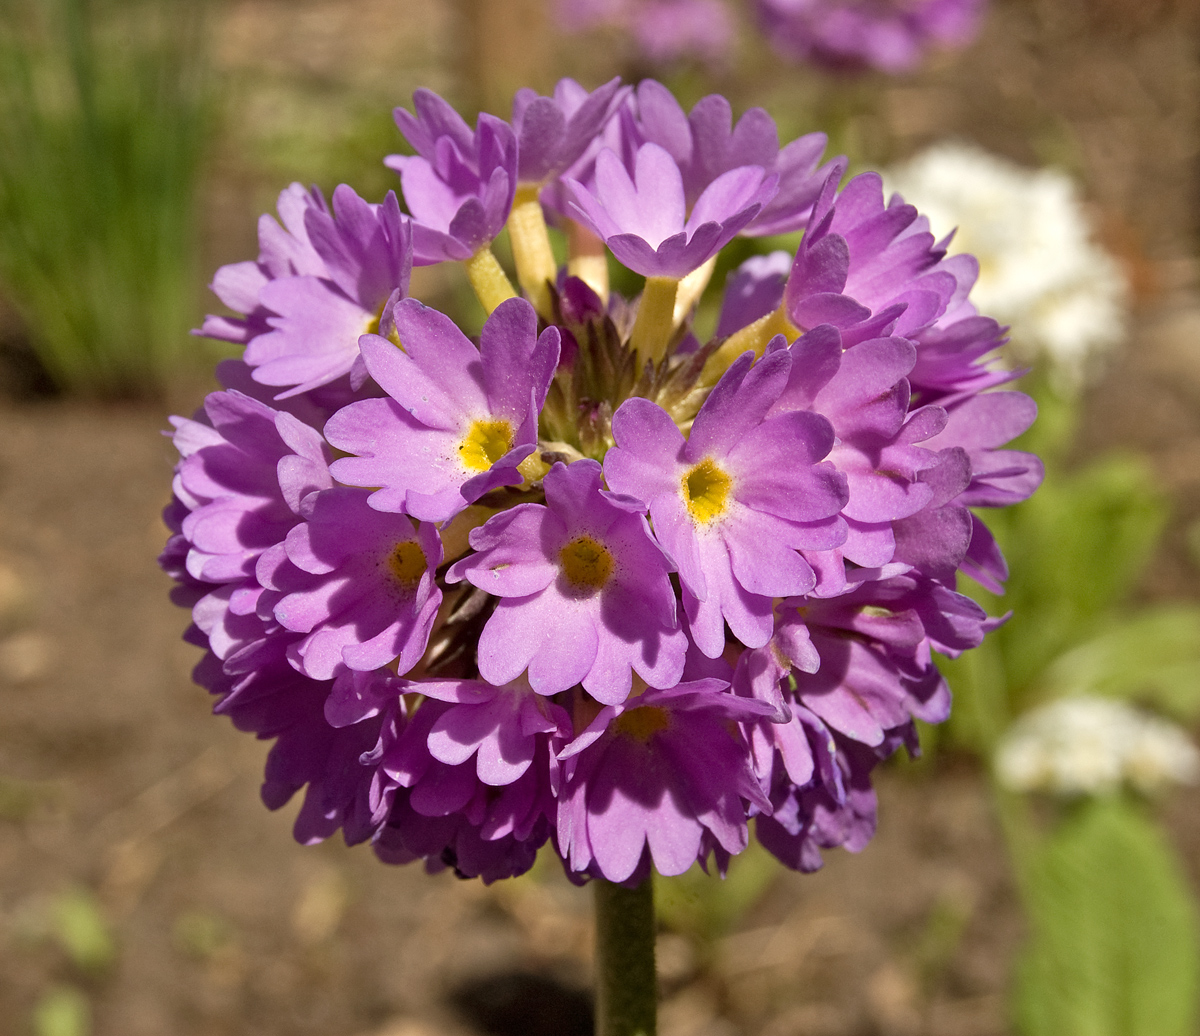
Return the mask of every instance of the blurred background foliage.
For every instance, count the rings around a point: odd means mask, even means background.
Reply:
[[[196,310],[196,195],[213,113],[205,49],[205,4],[200,0],[54,0],[36,4],[4,0],[0,8],[0,260],[0,276],[28,334],[30,344],[56,385],[84,395],[137,396],[155,393],[195,350],[184,337]]]

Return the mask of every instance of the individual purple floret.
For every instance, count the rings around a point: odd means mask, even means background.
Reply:
[[[517,138],[518,181],[523,184],[542,184],[561,173],[580,158],[615,112],[628,88],[622,89],[620,79],[615,78],[590,93],[571,78],[563,78],[556,86],[552,97],[541,96],[529,88],[518,91],[513,101],[512,126]]]
[[[923,444],[945,427],[946,414],[940,407],[910,408],[911,395],[906,376],[915,362],[916,350],[909,340],[897,337],[871,339],[843,352],[837,332],[826,324],[801,337],[791,348],[793,361],[787,386],[774,405],[773,414],[798,409],[813,411],[829,420],[837,441],[827,458],[846,479],[849,497],[841,512],[848,535],[831,556],[807,555],[821,576],[817,592],[824,596],[842,592],[847,576],[843,560],[863,568],[878,569],[896,559],[895,524],[932,505],[936,488],[926,481],[926,473],[939,466],[939,455]]]
[[[747,846],[746,803],[770,813],[770,805],[750,769],[745,742],[736,730],[736,722],[763,715],[769,710],[759,702],[725,693],[723,681],[710,679],[684,683],[667,690],[648,690],[628,706],[608,706],[558,757],[564,762],[564,784],[559,800],[556,838],[569,870],[636,886],[649,872],[650,863],[662,875],[680,874],[713,851],[722,873],[730,855],[741,852]]]
[[[523,873],[532,866],[537,850],[551,834],[559,767],[551,746],[552,737],[561,744],[571,727],[564,711],[555,705],[532,706],[543,721],[533,724],[543,728],[533,733],[532,756],[518,774],[509,768],[504,784],[492,785],[481,777],[478,749],[459,762],[444,762],[438,755],[455,755],[444,732],[471,728],[465,716],[452,717],[459,707],[473,708],[468,702],[448,703],[433,698],[422,703],[406,724],[386,724],[370,760],[378,765],[370,799],[374,815],[385,820],[374,848],[382,860],[401,863],[423,858],[434,869],[450,865],[463,877],[481,876],[486,882]],[[435,686],[455,697],[448,684],[435,681]],[[487,764],[483,763],[484,772],[497,777]],[[483,711],[497,717],[496,709]]]
[[[214,338],[246,344],[245,362],[253,368],[253,379],[264,385],[287,389],[280,399],[310,391],[351,375],[351,387],[357,390],[365,379],[365,369],[356,366],[359,336],[377,329],[382,307],[392,294],[407,295],[412,262],[412,237],[409,220],[401,214],[395,195],[390,191],[382,205],[369,205],[343,184],[334,191],[332,214],[318,190],[306,191],[295,183],[280,195],[278,209],[285,228],[266,215],[259,222],[259,260],[220,267],[211,286],[222,302],[245,317],[209,316],[198,333]]]
[[[285,628],[306,635],[288,650],[291,663],[313,679],[332,679],[344,666],[357,671],[370,671],[395,662],[401,675],[413,667],[423,654],[442,595],[434,581],[434,571],[442,560],[442,546],[436,530],[428,524],[415,525],[407,516],[381,512],[368,506],[366,490],[336,487],[314,496],[307,508],[307,520],[290,531],[283,545],[259,561],[258,577],[266,586],[284,595],[274,607],[275,617]]]
[[[933,48],[959,48],[971,42],[978,32],[987,0],[756,0],[755,6],[761,27],[776,50],[787,59],[808,62],[836,71],[860,71],[871,68],[894,75],[913,71]]]
[[[928,480],[937,495],[930,507],[897,525],[897,557],[947,580],[957,568],[998,594],[1008,573],[1005,561],[982,519],[967,509],[973,507],[1002,507],[1025,500],[1039,487],[1045,471],[1039,458],[1026,451],[1001,449],[1031,425],[1038,411],[1033,400],[1021,392],[999,391],[971,397],[949,408],[946,427],[923,444],[938,451],[942,462]]]
[[[500,688],[481,681],[442,680],[425,680],[410,685],[409,690],[452,705],[433,723],[426,741],[432,758],[454,767],[475,757],[478,779],[487,785],[497,787],[511,784],[525,774],[533,762],[540,734],[570,735],[570,718],[565,710],[531,688],[526,680],[518,680]]]
[[[825,181],[841,179],[847,161],[840,157],[818,166],[828,140],[824,133],[810,133],[780,148],[774,120],[761,107],[748,109],[733,125],[731,104],[721,95],[705,96],[686,114],[666,86],[648,78],[638,85],[636,128],[639,142],[656,143],[668,151],[680,167],[687,205],[692,205],[717,177],[741,166],[756,165],[778,177],[777,191],[739,232],[746,236],[778,234],[804,228]]]
[[[391,313],[403,350],[379,335],[363,337],[363,356],[371,375],[391,398],[364,400],[344,408],[329,421],[324,432],[332,445],[355,456],[336,461],[332,470],[337,479],[351,485],[381,487],[371,496],[370,506],[383,511],[402,511],[424,521],[444,521],[493,488],[522,483],[518,465],[535,449],[538,416],[559,356],[559,331],[552,326],[538,336],[536,315],[527,301],[514,299],[500,305],[485,324],[478,350],[448,317],[412,299],[399,302]]]
[[[771,791],[771,813],[756,816],[755,833],[759,842],[789,868],[804,872],[814,872],[822,866],[821,850],[835,848],[858,852],[865,848],[875,832],[877,799],[869,777],[875,766],[907,743],[904,732],[894,732],[883,745],[873,749],[839,738],[830,739],[833,749],[831,774],[799,787],[781,771]]]
[[[400,173],[404,197],[413,218],[414,261],[422,265],[450,260],[466,260],[489,245],[504,226],[510,212],[518,179],[517,140],[510,125],[489,114],[480,113],[474,132],[450,105],[430,90],[420,89],[412,97],[416,116],[401,107],[394,110],[395,122],[418,155],[390,155],[384,164]]]
[[[452,581],[465,579],[501,600],[485,626],[477,648],[480,674],[493,685],[511,682],[528,668],[529,685],[540,694],[553,695],[579,683],[599,702],[619,704],[630,694],[633,670],[652,687],[671,687],[680,679],[688,640],[678,626],[674,594],[667,576],[671,567],[647,531],[642,503],[602,491],[600,465],[589,459],[566,466],[558,463],[545,477],[546,506],[524,503],[494,518],[470,534],[470,544],[478,552],[453,565],[448,574]]]
[[[962,264],[946,259],[944,246],[937,244],[924,217],[896,195],[885,205],[880,175],[866,172],[854,178],[838,193],[836,179],[831,175],[815,205],[811,225],[796,254],[785,291],[783,304],[792,323],[805,330],[827,322],[839,329],[845,345],[889,334],[910,337],[934,324],[958,293],[959,277],[970,273]]]
[[[646,276],[681,278],[707,261],[752,220],[775,193],[778,178],[757,166],[747,164],[719,175],[700,195],[688,214],[680,168],[668,152],[657,144],[646,144],[637,149],[632,177],[616,153],[603,149],[596,160],[594,190],[573,179],[564,180],[574,200],[571,207],[576,217],[600,237],[622,264]]]
[[[752,355],[741,356],[718,383],[695,419],[687,440],[663,409],[644,399],[630,399],[612,419],[616,445],[605,457],[605,475],[612,488],[647,502],[658,540],[677,565],[693,639],[703,652],[713,658],[725,649],[724,623],[748,647],[762,646],[772,634],[772,598],[806,593],[816,585],[813,569],[797,551],[831,549],[843,541],[847,532],[838,514],[848,498],[844,478],[822,460],[834,445],[833,431],[824,417],[800,411],[767,418],[787,383],[792,364],[792,353],[780,346],[751,368]]]
[[[310,492],[330,487],[328,451],[319,433],[287,414],[280,413],[238,392],[217,392],[207,396],[201,420],[173,419],[176,429],[173,439],[182,459],[174,483],[175,496],[187,510],[180,523],[180,534],[187,545],[186,566],[192,578],[209,583],[237,582],[251,575],[259,554],[279,542],[298,521],[301,502]]]

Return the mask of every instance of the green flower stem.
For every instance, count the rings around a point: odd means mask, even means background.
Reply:
[[[489,247],[483,246],[470,259],[464,260],[463,264],[472,288],[487,314],[491,314],[501,303],[517,295],[510,281]]]
[[[674,311],[679,280],[670,277],[650,276],[646,280],[629,342],[636,352],[639,369],[649,361],[657,365],[664,357],[674,329]]]
[[[633,890],[604,880],[594,880],[596,925],[596,1036],[655,1036],[657,996],[655,961],[655,930],[652,880],[648,878]]]
[[[537,312],[548,321],[553,319],[550,285],[556,278],[557,269],[538,193],[540,184],[521,184],[517,189],[513,206],[507,222],[519,284]]]

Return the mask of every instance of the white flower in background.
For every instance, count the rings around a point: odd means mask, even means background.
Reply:
[[[956,230],[949,252],[970,252],[980,260],[980,276],[971,296],[979,311],[1012,326],[1013,347],[1026,363],[1044,355],[1051,362],[1056,381],[1064,388],[1077,388],[1099,359],[1124,337],[1128,287],[1118,263],[1092,240],[1088,219],[1073,180],[1054,169],[1028,170],[971,146],[949,142],[936,145],[891,171],[887,184],[928,216],[934,234],[940,238]]]
[[[1200,779],[1200,753],[1181,727],[1116,700],[1090,696],[1062,698],[1029,712],[1016,722],[1001,741],[994,762],[1000,782],[1015,791],[1047,791],[1060,794],[1101,794],[1114,791],[1124,782],[1147,794],[1173,783],[1190,784]]]

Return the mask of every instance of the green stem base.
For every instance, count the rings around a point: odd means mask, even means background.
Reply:
[[[652,880],[648,879],[633,890],[602,880],[594,880],[596,932],[596,1036],[656,1036],[657,989],[655,965],[655,930]]]

